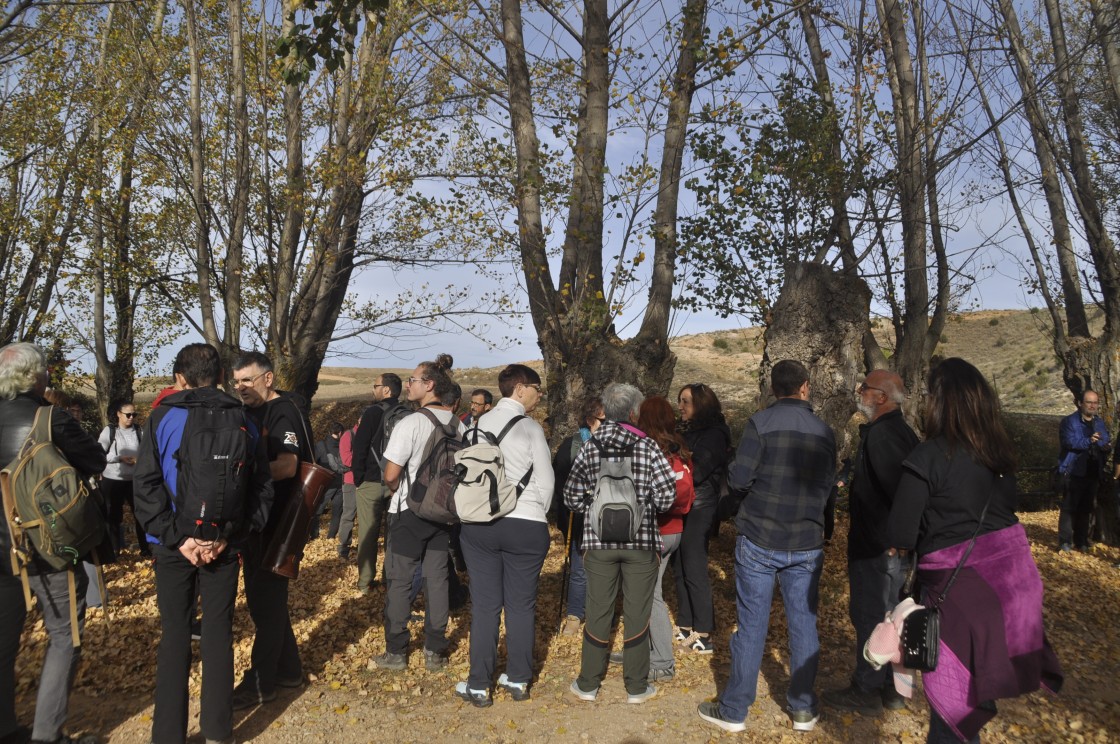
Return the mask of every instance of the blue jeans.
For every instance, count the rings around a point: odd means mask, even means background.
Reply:
[[[819,643],[817,627],[818,586],[823,563],[823,551],[819,549],[803,551],[770,550],[756,545],[741,535],[737,539],[735,552],[738,620],[738,628],[731,638],[731,671],[728,685],[720,697],[720,715],[728,721],[744,721],[756,696],[757,679],[765,646],[775,580],[780,583],[789,633],[791,677],[787,697],[790,711],[817,710],[817,698],[813,690],[819,662]]]
[[[571,513],[561,502],[558,506],[558,526],[567,543],[569,523],[571,527],[572,533],[568,548],[570,557],[565,615],[571,615],[583,620],[585,613],[587,589],[587,578],[584,566],[584,559],[582,547],[582,540],[584,515]]]

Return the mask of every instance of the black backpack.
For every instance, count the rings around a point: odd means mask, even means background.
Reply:
[[[377,463],[378,468],[383,472],[386,464],[383,454],[395,425],[413,412],[408,406],[398,401],[392,401],[389,405],[384,407],[378,428],[375,432],[370,441],[369,457],[367,463]]]
[[[419,412],[428,418],[435,427],[425,446],[423,457],[417,471],[415,480],[410,486],[406,499],[408,508],[416,515],[430,521],[449,525],[457,522],[454,498],[456,490],[467,468],[456,463],[455,454],[468,445],[459,437],[458,426],[459,422],[454,416],[448,424],[443,424],[429,409],[421,408]]]
[[[174,505],[180,530],[186,535],[201,540],[227,538],[240,527],[246,518],[246,504],[252,469],[253,445],[246,413],[242,403],[222,393],[220,397],[178,402],[167,402],[168,406],[184,408],[188,411],[180,445],[175,457],[178,467]]]

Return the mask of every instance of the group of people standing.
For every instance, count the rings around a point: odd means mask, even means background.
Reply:
[[[389,372],[378,377],[373,403],[350,430],[336,425],[315,453],[306,410],[299,400],[275,389],[271,362],[257,351],[242,355],[232,366],[234,397],[219,389],[225,371],[214,348],[191,343],[175,357],[174,386],[162,394],[141,432],[131,402],[114,403],[115,426],[93,442],[67,415],[57,418],[59,447],[84,474],[102,476],[112,505],[132,497],[141,541],[153,556],[161,624],[152,741],[185,742],[192,625],[201,607],[202,732],[208,743],[232,742],[232,711],[273,701],[279,687],[299,687],[304,675],[288,611],[288,579],[262,567],[263,552],[302,462],[331,462],[343,479],[339,554],[349,553],[345,521],[357,522],[358,592],[384,591],[384,652],[369,661],[369,670],[402,670],[409,664],[411,608],[421,585],[425,599],[422,663],[431,671],[447,667],[452,546],[457,545],[470,582],[470,671],[453,693],[476,707],[488,707],[499,689],[518,702],[532,696],[538,581],[549,549],[549,514],[555,514],[569,547],[570,574],[563,633],[582,633],[581,665],[569,691],[581,701],[595,701],[611,661],[621,662],[628,703],[641,704],[658,693],[654,683],[675,677],[674,648],[711,655],[715,622],[708,566],[708,544],[718,520],[734,518],[738,626],[730,640],[731,675],[716,701],[699,705],[699,718],[728,731],[745,731],[764,651],[775,582],[781,588],[790,633],[788,712],[794,730],[812,731],[824,705],[867,714],[903,707],[910,692],[863,651],[868,638],[898,600],[906,567],[917,569],[919,601],[942,607],[942,661],[923,681],[931,707],[930,742],[976,740],[997,699],[1061,685],[1061,673],[1042,628],[1042,585],[1015,512],[1014,457],[992,389],[976,369],[960,359],[945,360],[930,373],[922,444],[900,414],[905,393],[897,374],[874,370],[859,387],[857,407],[868,417],[849,471],[838,476],[833,430],[812,412],[808,369],[795,360],[780,361],[771,368],[772,403],[749,419],[736,451],[718,399],[707,384],[686,385],[678,392],[679,422],[670,401],[617,381],[583,403],[580,428],[552,454],[542,426],[530,416],[546,395],[539,373],[524,364],[509,364],[498,376],[499,402],[480,399],[467,424],[455,416],[463,395],[447,355],[418,365],[406,381]],[[448,429],[460,436],[484,435],[500,447],[505,478],[519,486],[515,508],[492,522],[455,525],[425,520],[408,506],[435,437]],[[849,686],[816,696],[818,583],[838,485],[850,485],[848,567],[856,662]],[[219,422],[232,411],[244,441],[238,509],[221,519],[185,521],[182,505],[195,481],[190,461],[200,409]],[[27,343],[0,348],[0,454],[14,455],[46,384],[42,353]],[[629,540],[602,540],[593,507],[603,475],[621,473],[633,484],[639,519]],[[71,676],[79,650],[55,648],[66,615],[46,622],[51,638],[33,741],[65,742],[55,688],[46,688],[47,665]],[[12,601],[0,612],[0,741],[16,741],[11,672],[23,618]],[[250,667],[234,686],[232,619],[240,564],[255,634]],[[622,658],[609,653],[618,592],[622,593]],[[671,614],[660,589],[667,565],[673,568],[678,606]],[[42,605],[58,592],[47,574],[34,585]],[[383,582],[377,579],[378,540],[386,510]],[[0,565],[0,589],[14,597],[19,583]],[[507,655],[500,675],[498,647],[503,616]]]

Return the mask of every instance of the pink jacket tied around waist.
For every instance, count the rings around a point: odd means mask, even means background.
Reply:
[[[941,606],[941,630],[938,668],[923,674],[923,685],[930,704],[964,741],[973,738],[994,715],[993,709],[980,707],[982,703],[1032,692],[1042,687],[1056,694],[1062,683],[1061,667],[1045,636],[1042,614],[1043,586],[1021,523],[977,537],[974,549]],[[900,636],[903,618],[920,606],[906,599],[877,626],[864,649],[865,658],[874,665],[895,664],[895,689],[908,698],[912,695],[913,675],[897,665],[901,658]],[[921,557],[917,573],[923,590],[923,602],[938,597],[968,546],[967,541]]]

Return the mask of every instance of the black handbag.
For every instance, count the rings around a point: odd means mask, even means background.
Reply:
[[[924,672],[934,671],[938,665],[940,630],[940,607],[973,549],[991,500],[991,495],[982,510],[978,524],[966,550],[942,592],[930,605],[922,607],[912,612],[904,618],[901,638],[902,666],[907,669]],[[918,601],[914,587],[917,567],[917,557],[915,553],[903,589],[903,595],[912,597]]]

